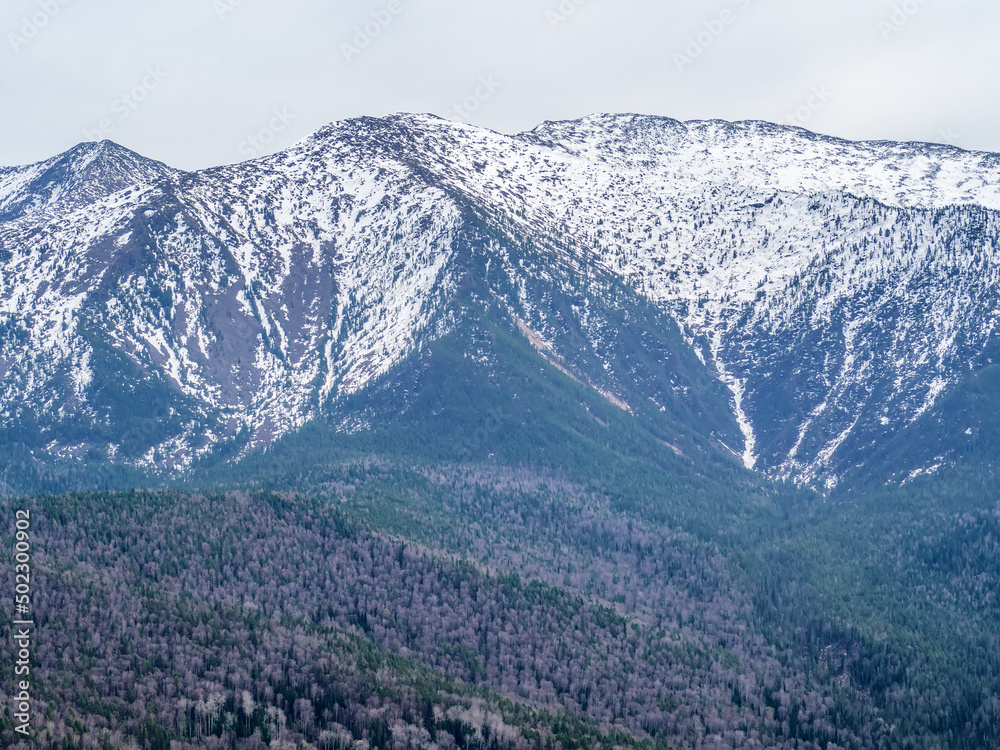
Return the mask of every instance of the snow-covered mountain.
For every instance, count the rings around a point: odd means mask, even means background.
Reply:
[[[109,141],[98,143],[82,144],[61,155],[40,163],[20,168],[0,168],[0,220],[4,222],[45,211],[61,211],[86,206],[124,189],[169,175],[173,172],[165,165],[142,157]]]
[[[1000,157],[929,144],[853,143],[765,123],[684,122],[632,115],[600,115],[511,136],[422,115],[338,122],[271,158],[193,173],[176,171],[109,143],[83,145],[42,164],[0,171],[0,426],[14,435],[33,431],[57,455],[105,454],[143,465],[181,469],[225,437],[250,434],[247,449],[266,444],[343,403],[462,322],[451,300],[468,286],[470,256],[481,263],[481,302],[503,309],[540,356],[639,419],[649,405],[677,411],[666,399],[702,399],[675,361],[661,361],[671,386],[635,390],[646,375],[622,368],[606,356],[617,335],[598,308],[619,309],[640,342],[649,319],[629,310],[649,303],[675,321],[701,366],[727,386],[735,436],[718,425],[704,431],[754,469],[830,488],[865,461],[869,450],[911,424],[987,361],[997,322]],[[905,477],[935,466],[899,466]],[[587,368],[581,350],[600,365]]]

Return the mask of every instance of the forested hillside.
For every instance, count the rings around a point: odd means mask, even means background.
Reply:
[[[772,530],[730,530],[716,542],[614,508],[615,500],[561,478],[519,470],[450,466],[401,468],[373,462],[353,462],[314,477],[312,492],[134,492],[43,497],[18,504],[32,510],[36,556],[33,584],[39,636],[35,678],[43,746],[74,747],[262,746],[343,748],[360,741],[372,747],[583,747],[646,743],[663,747],[985,747],[997,739],[997,662],[993,566],[1000,509],[936,520],[909,533],[888,516],[881,525],[830,532],[845,516],[805,509],[774,512]],[[888,532],[884,554],[862,536]],[[8,746],[14,741],[8,712],[2,737]]]

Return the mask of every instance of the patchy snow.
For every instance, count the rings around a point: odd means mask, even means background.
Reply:
[[[513,235],[529,238],[550,264],[592,278],[595,269],[618,278],[675,316],[689,345],[731,391],[746,466],[802,481],[830,484],[838,451],[856,430],[905,424],[929,410],[983,350],[1000,317],[996,306],[1000,157],[929,144],[853,143],[765,123],[688,122],[631,115],[598,115],[509,136],[427,116],[403,115],[337,122],[281,153],[251,162],[186,175],[110,144],[91,144],[37,165],[0,170],[0,321],[11,333],[0,341],[0,422],[15,421],[20,404],[59,413],[52,383],[68,371],[74,397],[85,403],[94,367],[80,320],[100,329],[130,360],[161,369],[182,392],[228,426],[215,429],[209,442],[248,426],[260,445],[303,424],[327,404],[364,388],[450,324],[442,310],[460,282],[454,264],[469,211]],[[788,443],[769,445],[758,425],[768,419],[762,395],[780,389],[780,369],[804,357]],[[508,274],[523,315],[537,313],[504,243],[497,241],[486,274]],[[188,434],[158,452],[183,465],[205,448]],[[586,306],[573,310],[585,332],[591,330]],[[555,346],[538,332],[539,346]]]
[[[725,365],[718,357],[721,346],[721,334],[717,332],[712,341],[712,355],[719,378],[729,389],[733,395],[733,408],[737,423],[744,438],[744,451],[741,458],[744,465],[747,469],[754,469],[757,463],[758,458],[755,453],[756,441],[753,426],[744,409],[744,399],[746,391],[746,381],[735,377],[728,372]]]

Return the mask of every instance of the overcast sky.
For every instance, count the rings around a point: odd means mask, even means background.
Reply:
[[[214,166],[285,148],[331,120],[404,111],[429,112],[507,132],[525,131],[546,120],[574,118],[595,112],[639,112],[685,119],[760,119],[789,122],[839,137],[948,142],[965,148],[1000,151],[1000,43],[1000,4],[992,0],[791,0],[491,0],[362,0],[4,0],[0,14],[0,164],[22,164],[47,158],[85,140],[107,137],[143,154],[188,169]]]

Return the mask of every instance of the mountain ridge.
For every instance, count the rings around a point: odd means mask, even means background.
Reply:
[[[639,297],[671,315],[704,367],[730,389],[730,414],[741,425],[743,446],[729,446],[747,467],[831,490],[861,458],[857,445],[847,457],[842,444],[885,439],[961,382],[966,367],[991,343],[998,309],[990,285],[995,278],[1000,156],[945,146],[846,141],[762,122],[682,121],[637,115],[601,115],[547,124],[510,136],[421,114],[335,122],[274,156],[193,172],[176,171],[109,143],[83,145],[37,165],[0,172],[0,367],[0,425],[17,429],[30,405],[53,453],[76,457],[95,449],[117,458],[115,442],[59,440],[67,420],[107,422],[107,409],[89,397],[93,358],[104,351],[136,381],[156,382],[173,434],[130,459],[151,468],[184,468],[225,438],[250,431],[249,451],[337,409],[338,399],[364,389],[433,339],[461,324],[446,303],[463,284],[459,249],[472,222],[484,222],[470,251],[485,258],[486,304],[500,304],[522,323],[539,353],[622,404],[634,378],[609,366],[586,373],[573,365],[575,344],[601,358],[609,340],[588,324],[585,306],[554,302],[609,287],[601,278],[620,280]],[[558,343],[567,326],[580,328],[576,344]],[[870,399],[878,391],[889,408],[876,414]],[[534,300],[526,289],[552,287]],[[955,288],[969,307],[956,307]]]

